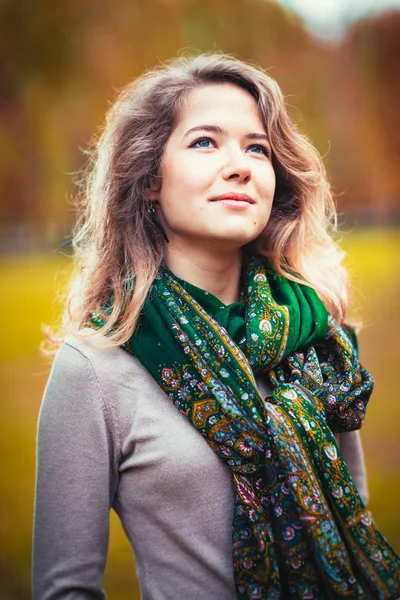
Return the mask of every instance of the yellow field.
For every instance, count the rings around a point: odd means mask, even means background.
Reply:
[[[14,257],[0,262],[0,273],[2,288],[0,306],[3,319],[0,353],[1,360],[0,371],[2,398],[2,431],[0,445],[3,456],[3,475],[0,481],[0,509],[3,517],[0,522],[0,536],[3,541],[0,556],[0,571],[2,575],[2,600],[30,599],[30,572],[35,456],[35,439],[37,415],[49,368],[48,363],[38,354],[38,346],[41,340],[40,325],[54,320],[59,312],[54,303],[55,295],[69,278],[70,258],[52,255]],[[369,230],[345,236],[344,244],[349,254],[347,263],[354,276],[356,316],[363,318],[364,327],[359,337],[362,363],[375,375],[376,385],[362,432],[368,471],[371,499],[370,508],[381,531],[398,552],[400,548],[400,521],[399,517],[400,477],[399,467],[400,401],[397,382],[397,372],[400,368],[399,340],[400,336],[399,290],[400,286],[400,238],[398,230],[380,231]],[[114,600],[139,598],[132,554],[117,519],[112,515],[110,550],[104,585],[109,597]]]

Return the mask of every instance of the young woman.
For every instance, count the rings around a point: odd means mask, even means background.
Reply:
[[[278,84],[257,68],[225,55],[202,55],[195,58],[180,58],[128,85],[111,109],[88,175],[85,211],[75,241],[78,272],[65,316],[62,340],[47,387],[39,419],[33,570],[35,599],[104,598],[101,582],[107,555],[110,507],[117,512],[134,551],[143,600],[191,599],[206,600],[313,598],[394,599],[400,595],[398,558],[378,532],[366,507],[364,469],[358,434],[373,385],[371,377],[359,364],[354,335],[344,322],[347,304],[347,281],[340,254],[330,236],[334,223],[334,208],[325,172],[317,152],[289,120]]]

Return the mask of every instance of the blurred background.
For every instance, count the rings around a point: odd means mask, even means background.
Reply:
[[[85,163],[84,150],[104,121],[105,114],[120,88],[150,67],[183,51],[191,53],[222,50],[257,63],[276,79],[286,95],[292,117],[323,154],[337,200],[342,234],[340,239],[353,280],[353,315],[364,323],[360,338],[361,359],[377,380],[362,433],[368,470],[371,510],[379,528],[395,549],[400,550],[399,500],[400,492],[399,458],[400,406],[397,378],[399,366],[400,200],[400,0],[281,0],[86,0],[0,0],[0,274],[2,287],[0,309],[3,319],[0,352],[2,430],[0,440],[2,455],[0,538],[4,541],[0,553],[0,597],[4,600],[29,599],[35,456],[36,421],[50,365],[39,353],[42,323],[55,323],[61,311],[60,297],[71,270],[70,235],[74,219],[74,176]],[[133,556],[118,522],[112,513],[110,552],[103,585],[111,599],[139,598]]]

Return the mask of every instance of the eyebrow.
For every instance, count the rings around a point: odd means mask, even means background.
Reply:
[[[227,134],[226,130],[225,130],[218,126],[214,125],[200,125],[190,129],[184,134],[183,138],[186,138],[190,134],[197,131],[204,131],[221,134]],[[247,139],[256,140],[261,140],[265,141],[269,143],[268,135],[262,133],[250,132],[252,133],[247,133],[243,136]]]

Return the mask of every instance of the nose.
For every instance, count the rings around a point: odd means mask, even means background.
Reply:
[[[242,150],[239,149],[231,151],[222,171],[222,177],[227,181],[231,180],[235,180],[239,182],[246,183],[251,180],[251,171],[247,157]]]

